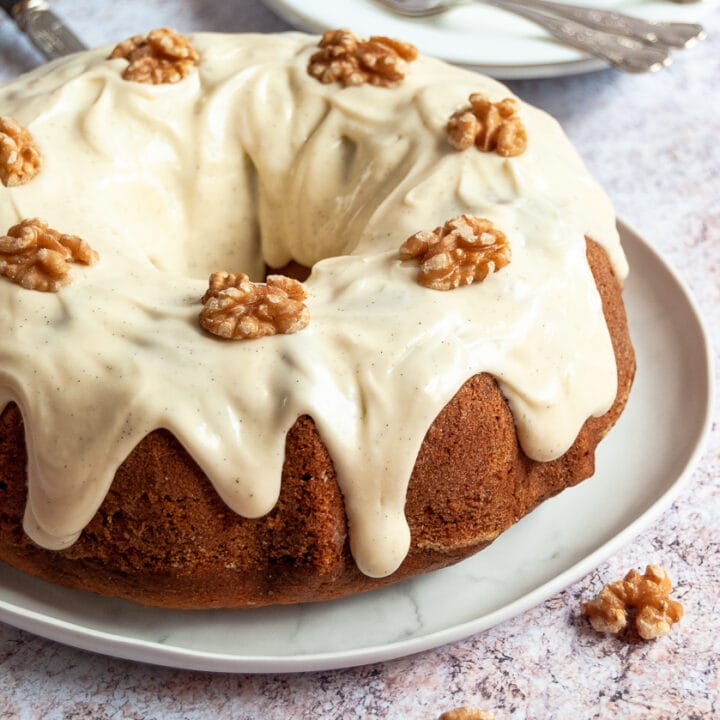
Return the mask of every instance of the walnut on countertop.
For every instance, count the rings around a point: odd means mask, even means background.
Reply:
[[[60,233],[38,219],[27,219],[9,229],[7,235],[0,237],[0,274],[27,289],[48,292],[57,292],[59,288],[70,283],[69,262],[76,262],[92,266],[99,258],[98,253],[79,237]]]
[[[647,565],[644,576],[634,570],[630,570],[623,580],[608,583],[594,600],[584,603],[583,612],[589,619],[592,626],[597,631],[617,634],[627,626],[628,620],[627,608],[635,609],[635,624],[639,634],[645,640],[655,639],[668,633],[672,625],[680,620],[684,613],[683,606],[669,597],[672,587],[670,577],[665,569],[657,565]]]
[[[439,716],[438,720],[495,720],[495,714],[491,711],[481,710],[477,708],[466,706],[462,706],[446,712]]]
[[[468,215],[461,215],[447,221],[443,227],[438,227],[433,231],[421,231],[408,238],[399,249],[400,260],[418,259],[420,263],[418,282],[425,287],[437,290],[448,290],[483,280],[491,273],[499,270],[509,264],[511,257],[510,247],[506,236],[487,219]]]
[[[119,43],[107,59],[123,58],[129,60],[129,64],[121,76],[127,81],[150,84],[166,84],[179,82],[189,75],[199,62],[199,54],[192,46],[188,38],[169,28],[161,28],[150,31],[147,36],[137,35]]]
[[[518,102],[511,98],[506,98],[499,102],[494,103],[480,93],[474,93],[469,96],[470,105],[462,108],[451,115],[447,124],[448,141],[457,150],[465,150],[474,145],[479,149],[486,152],[494,151],[503,157],[513,157],[523,153],[527,145],[527,133],[518,112]]]
[[[372,85],[389,87],[396,84],[404,78],[408,70],[408,63],[414,61],[418,55],[417,49],[411,44],[383,36],[373,36],[368,39],[361,40],[349,30],[340,29],[326,31],[319,43],[319,50],[311,56],[308,66],[308,73],[323,83],[339,82],[344,86],[356,86],[368,83]]]
[[[41,164],[41,157],[31,133],[16,120],[10,117],[0,116],[0,180],[6,188],[25,184],[38,174]]]
[[[253,283],[245,273],[236,274],[217,272],[210,276],[208,289],[202,299],[204,306],[200,313],[200,325],[212,334],[228,339],[254,339],[270,335],[295,333],[307,327],[309,320],[309,312],[303,301],[307,297],[302,283],[282,275],[269,275],[264,283]]]

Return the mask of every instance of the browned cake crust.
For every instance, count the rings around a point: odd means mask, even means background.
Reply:
[[[77,542],[66,550],[55,552],[39,548],[23,534],[22,522],[26,497],[26,455],[22,417],[13,403],[0,415],[0,561],[51,582],[158,606],[178,608],[242,607],[324,600],[361,592],[454,563],[484,547],[541,502],[594,473],[594,448],[621,415],[636,369],[620,288],[603,248],[588,241],[588,260],[598,286],[617,361],[619,390],[612,408],[604,416],[587,420],[570,451],[548,464],[531,461],[519,447],[512,415],[494,379],[485,373],[469,379],[428,429],[412,474],[405,508],[412,535],[412,548],[400,568],[390,577],[375,580],[360,573],[351,557],[343,500],[335,478],[332,461],[310,416],[300,417],[287,435],[280,499],[273,511],[260,519],[244,519],[227,508],[197,465],[170,432],[158,429],[144,438],[119,468],[106,499]]]

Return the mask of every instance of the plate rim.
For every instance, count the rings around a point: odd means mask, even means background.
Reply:
[[[712,426],[715,389],[714,359],[709,334],[699,307],[684,281],[660,252],[629,225],[618,218],[617,225],[623,242],[637,242],[644,251],[650,252],[672,279],[691,313],[702,345],[702,360],[705,370],[702,380],[707,387],[707,392],[700,430],[681,472],[668,488],[647,508],[616,535],[550,579],[509,603],[479,617],[416,637],[342,652],[335,651],[283,656],[245,656],[185,648],[126,636],[86,627],[33,610],[27,610],[0,598],[0,620],[20,629],[63,644],[117,658],[176,668],[216,672],[247,673],[275,673],[324,671],[357,666],[405,657],[463,639],[506,621],[543,602],[593,570],[654,522],[672,503],[688,483],[700,460]]]

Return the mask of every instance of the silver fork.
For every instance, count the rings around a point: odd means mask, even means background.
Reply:
[[[561,42],[603,59],[619,69],[630,72],[656,71],[671,63],[671,48],[684,48],[705,37],[705,32],[701,25],[693,23],[672,23],[652,22],[614,11],[569,5],[548,0],[478,0],[529,19],[544,28]],[[399,14],[415,17],[434,15],[477,0],[375,0],[382,5]]]

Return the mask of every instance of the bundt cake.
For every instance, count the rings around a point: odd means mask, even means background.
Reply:
[[[588,174],[557,123],[488,78],[421,56],[406,43],[379,36],[362,41],[347,31],[328,32],[321,40],[301,34],[180,36],[165,29],[60,60],[0,86],[0,561],[51,582],[171,608],[241,607],[331,599],[373,588],[456,562],[485,546],[539,503],[594,473],[594,449],[619,416],[629,393],[635,365],[620,291],[627,269],[609,200]]]

